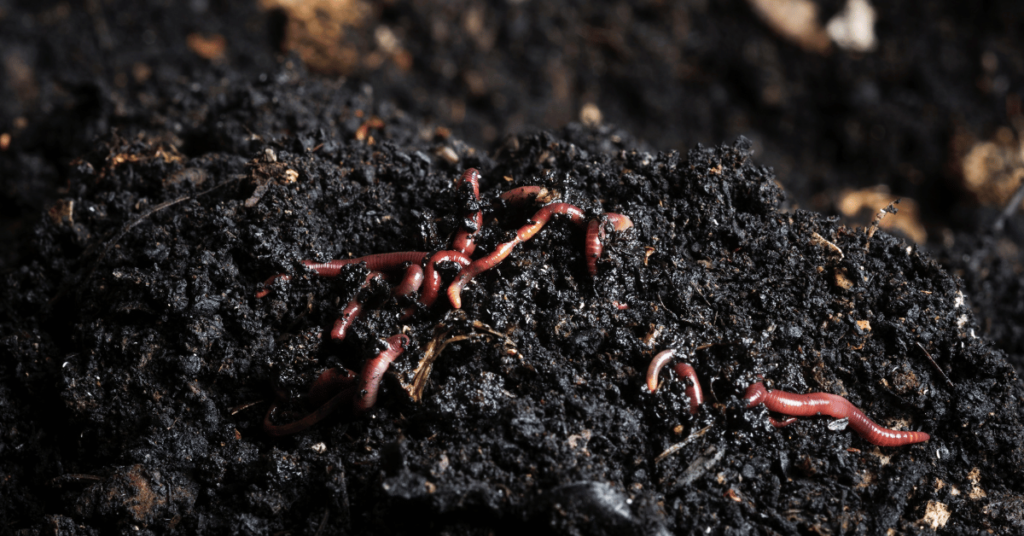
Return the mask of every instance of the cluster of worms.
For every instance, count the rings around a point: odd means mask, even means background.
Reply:
[[[584,253],[589,274],[595,277],[607,232],[627,230],[634,225],[627,216],[607,212],[599,218],[587,219],[582,209],[569,203],[551,202],[558,195],[543,186],[522,186],[499,195],[500,200],[510,205],[519,206],[547,202],[521,227],[517,229],[512,239],[499,245],[491,252],[475,260],[471,258],[476,250],[476,237],[483,225],[482,210],[470,210],[465,216],[463,224],[453,236],[451,249],[434,252],[393,252],[320,263],[308,260],[301,262],[322,277],[337,277],[347,265],[364,264],[369,272],[359,291],[345,307],[330,331],[331,338],[341,342],[346,336],[349,329],[363,312],[365,297],[362,291],[377,279],[386,281],[398,274],[404,274],[392,288],[392,296],[411,298],[419,291],[418,308],[427,309],[434,305],[441,292],[442,278],[436,267],[441,263],[456,263],[460,270],[445,292],[453,309],[462,308],[461,292],[475,277],[499,264],[506,259],[516,246],[531,239],[556,215],[567,217],[571,222],[585,228]],[[385,349],[365,363],[359,374],[344,368],[332,368],[325,371],[314,381],[307,398],[317,409],[299,420],[283,425],[274,425],[271,418],[277,407],[277,401],[270,406],[264,420],[264,429],[269,435],[279,436],[291,434],[307,429],[343,406],[350,405],[353,413],[363,412],[375,404],[381,380],[391,363],[403,353],[410,343],[409,336],[398,334],[387,339]],[[468,188],[477,203],[480,199],[479,184],[480,172],[471,167],[461,175],[456,184],[457,189]],[[289,274],[277,274],[267,279],[255,298],[267,297],[274,282],[290,280]],[[407,319],[416,313],[418,306],[414,303],[403,311],[401,319]]]
[[[769,390],[759,381],[749,386],[743,397],[748,409],[763,403],[769,411],[790,417],[781,421],[769,415],[769,422],[777,428],[787,426],[797,421],[797,417],[823,415],[839,419],[848,419],[850,428],[868,442],[880,446],[901,446],[928,441],[931,437],[925,432],[892,430],[875,423],[858,408],[841,396],[825,393],[796,394],[778,390]],[[677,375],[687,383],[686,394],[690,400],[690,413],[695,414],[703,401],[702,391],[695,371],[688,363],[678,363],[673,367]],[[658,388],[658,378],[660,371],[675,357],[675,351],[670,349],[657,354],[648,367],[646,378],[649,390],[654,393]]]

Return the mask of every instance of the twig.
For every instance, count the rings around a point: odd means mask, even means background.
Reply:
[[[702,436],[709,430],[711,426],[708,426],[698,431],[693,433],[684,440],[671,446],[655,458],[655,464],[659,463],[668,457],[674,454],[697,438]]]
[[[953,383],[929,353],[920,342],[914,342],[920,349],[935,368],[945,380],[946,384],[951,388],[955,388]]]
[[[834,243],[826,239],[816,232],[811,232],[811,243],[826,249],[837,255],[839,261],[843,260],[844,254],[842,250]]]
[[[895,201],[890,203],[885,207],[881,209],[872,221],[869,227],[867,235],[868,239],[865,245],[865,251],[868,251],[870,247],[870,240],[878,229],[881,222],[888,213],[896,214],[897,212],[895,205],[900,203],[900,199],[896,199]]]
[[[161,203],[151,208],[123,227],[114,238],[108,241],[102,252],[94,262],[82,282],[88,281],[92,276],[111,249],[130,231],[153,214],[180,203],[206,195],[226,185],[235,183],[245,178],[245,175],[239,175],[231,179],[192,196],[182,196],[172,200]],[[69,278],[63,283],[55,296],[46,305],[51,306],[64,296],[71,286],[73,280]],[[91,248],[86,250],[85,255],[90,254]]]
[[[329,508],[325,508],[323,516],[318,528],[314,536],[319,536],[323,531],[327,525],[327,522],[329,518]]]
[[[413,380],[407,384],[403,381],[402,386],[414,402],[420,402],[428,379],[431,373],[433,364],[447,346],[453,343],[468,340],[487,338],[493,336],[503,339],[506,351],[510,355],[517,355],[518,352],[513,341],[506,335],[499,332],[479,321],[472,321],[471,328],[484,333],[473,333],[448,336],[457,328],[448,328],[443,323],[436,326],[434,330],[434,335],[426,347],[423,358],[419,362],[413,372]]]

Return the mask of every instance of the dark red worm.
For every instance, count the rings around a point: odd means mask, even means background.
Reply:
[[[680,363],[675,365],[674,369],[677,375],[683,379],[689,380],[689,384],[686,388],[686,393],[690,401],[690,414],[696,414],[699,406],[703,403],[702,391],[695,371],[691,365],[687,363]]]
[[[483,224],[483,217],[481,211],[476,211],[469,217],[473,219],[468,223],[472,223],[473,231],[469,231],[465,229],[461,229],[454,235],[452,246],[453,250],[457,251],[466,255],[472,255],[476,248],[476,244],[474,241],[474,237]]]
[[[873,444],[880,446],[899,446],[928,441],[931,435],[923,432],[891,430],[880,426],[869,418],[859,409],[842,397],[826,393],[793,394],[779,390],[768,391],[760,381],[749,386],[744,396],[748,409],[762,402],[770,411],[794,417],[804,417],[818,415],[825,415],[840,419],[845,418],[849,419],[849,426],[864,439]],[[772,423],[777,426],[791,424],[793,420]]]
[[[476,245],[473,238],[482,226],[482,212],[478,210],[467,215],[467,219],[472,225],[472,231],[464,228],[455,233],[452,249],[457,251],[466,255],[471,255],[475,251]],[[478,170],[474,168],[468,168],[461,176],[457,182],[457,187],[460,188],[466,184],[470,184],[475,199],[479,202],[479,184],[480,174]]]
[[[384,275],[380,272],[372,271],[366,277],[365,281],[355,295],[342,312],[340,317],[336,320],[330,334],[331,338],[338,341],[344,340],[347,334],[347,331],[362,313],[363,309],[363,299],[360,291],[368,286],[373,279]]]
[[[541,208],[527,223],[516,231],[516,236],[513,240],[499,245],[493,252],[482,258],[476,260],[465,269],[448,288],[447,293],[453,307],[457,309],[461,308],[461,290],[477,275],[492,268],[502,262],[511,252],[515,246],[530,239],[556,214],[566,215],[575,223],[583,223],[584,212],[574,205],[563,203],[555,203]]]
[[[407,269],[403,278],[397,286],[393,288],[392,295],[398,297],[407,296],[416,292],[420,289],[424,280],[424,272],[422,267],[418,264],[411,264]]]
[[[427,256],[428,252],[394,252],[390,253],[369,255],[357,258],[332,260],[326,263],[319,263],[309,260],[302,260],[303,264],[324,277],[336,277],[340,272],[343,266],[365,262],[370,271],[389,271],[398,268],[406,263],[414,263],[419,264]],[[263,298],[270,293],[269,286],[277,280],[286,281],[290,280],[291,276],[287,274],[277,274],[267,279],[264,283],[264,288],[256,293],[256,298]]]
[[[351,300],[333,326],[331,337],[335,340],[343,340],[347,334],[347,331],[358,317],[363,313],[363,303],[358,294]],[[424,270],[417,264],[412,264],[407,269],[405,275],[401,281],[392,291],[392,296],[406,296],[419,290],[424,280]],[[374,277],[381,276],[382,272],[370,272],[360,289],[365,288]],[[435,288],[435,297],[437,292]]]
[[[783,420],[779,420],[769,415],[768,419],[770,424],[776,428],[780,428],[785,427],[797,422],[797,418],[793,417]]]
[[[353,402],[357,387],[355,374],[350,370],[343,368],[333,368],[323,372],[314,383],[309,396],[310,400],[315,404],[319,404],[317,409],[297,421],[282,425],[274,425],[271,418],[277,407],[277,402],[273,403],[266,413],[263,426],[266,433],[276,437],[297,433],[307,429],[324,419],[336,410],[341,405]]]
[[[685,381],[688,380],[686,391],[687,396],[690,400],[690,410],[691,414],[696,414],[699,406],[703,403],[703,396],[696,372],[690,364],[686,363],[678,363],[674,368],[677,375]],[[652,393],[657,391],[658,387],[658,377],[660,370],[674,358],[675,354],[675,350],[669,349],[658,353],[651,362],[648,368],[646,377],[648,388]]]
[[[528,223],[517,230],[517,236],[521,242],[528,241],[547,224],[551,217],[557,214],[566,215],[573,223],[582,224],[584,220],[584,212],[579,207],[566,203],[553,203],[543,207],[531,217]]]
[[[599,220],[595,219],[588,223],[587,231],[585,241],[585,254],[588,270],[592,277],[596,277],[597,273],[597,261],[600,257],[602,253],[603,247],[601,240],[603,233],[601,229],[601,224]]]
[[[512,204],[519,206],[534,203],[546,203],[557,198],[558,193],[545,187],[533,185],[535,186],[524,186],[512,189],[500,195],[499,198]]]
[[[605,236],[605,231],[604,226],[600,220],[595,219],[588,222],[587,232],[585,242],[585,254],[589,273],[592,277],[596,277],[597,273],[597,260],[600,258],[603,251],[603,243]],[[633,226],[631,220],[626,216],[615,213],[606,213],[605,216],[615,231],[622,231]]]
[[[441,276],[436,270],[436,264],[440,262],[457,262],[463,267],[471,266],[472,262],[470,258],[466,255],[457,251],[451,250],[436,252],[427,262],[424,274],[424,284],[420,299],[420,303],[427,307],[431,307],[439,295],[441,283]]]
[[[457,309],[461,308],[461,291],[472,278],[481,273],[495,266],[507,257],[514,247],[520,243],[518,237],[511,241],[498,245],[496,249],[486,256],[472,262],[470,265],[460,272],[459,276],[454,280],[448,288],[447,293],[453,308]]]
[[[355,413],[360,413],[372,407],[376,401],[382,376],[387,370],[392,362],[401,354],[410,343],[409,337],[403,334],[397,334],[386,340],[387,348],[364,365],[360,373],[358,386],[354,398],[353,409]]]
[[[338,393],[346,389],[355,387],[357,376],[353,371],[343,367],[333,367],[322,372],[314,382],[306,398],[310,405],[314,407],[319,407],[326,403]]]

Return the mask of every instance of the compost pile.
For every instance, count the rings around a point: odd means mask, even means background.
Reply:
[[[390,107],[374,105],[370,90],[284,74],[227,92],[190,136],[187,152],[159,131],[107,135],[76,162],[67,194],[38,223],[33,252],[1,287],[5,310],[0,415],[5,526],[21,533],[357,534],[368,533],[516,533],[526,529],[558,534],[781,533],[977,532],[1018,533],[1023,525],[1021,385],[1002,355],[973,334],[978,330],[955,280],[901,238],[842,227],[834,219],[787,207],[771,170],[758,166],[748,141],[681,154],[644,153],[628,134],[604,125],[509,137],[494,153],[485,153]],[[466,288],[458,311],[444,300],[400,323],[402,306],[381,289],[366,291],[368,311],[340,344],[327,331],[368,273],[362,265],[347,266],[337,278],[317,277],[300,263],[391,252],[444,250],[468,207],[453,181],[467,167],[480,168],[483,221],[477,257],[492,250],[537,209],[496,203],[499,194],[517,186],[544,185],[592,216],[611,210],[631,217],[634,228],[608,235],[596,278],[588,276],[581,229],[559,218]],[[406,333],[413,343],[390,369],[375,408],[357,418],[343,411],[301,433],[274,439],[263,431],[264,413],[278,394],[292,395],[289,412],[301,416],[304,395],[318,374],[330,366],[359,367],[393,334]],[[808,418],[781,430],[770,427],[764,407],[744,409],[743,391],[762,377],[778,390],[842,394],[882,425],[931,433],[929,443],[877,448],[832,418]],[[708,401],[691,416],[684,383],[663,373],[659,391],[649,392],[643,376],[655,352],[670,348],[697,370]],[[280,271],[294,276],[257,300],[264,279]],[[433,365],[419,392],[409,386],[428,356]]]

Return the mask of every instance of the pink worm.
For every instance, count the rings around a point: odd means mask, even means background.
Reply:
[[[405,334],[397,334],[386,340],[387,348],[366,363],[360,373],[358,387],[353,400],[353,409],[355,413],[360,413],[372,407],[376,401],[382,376],[387,370],[392,362],[401,354],[410,343],[410,339]]]
[[[603,241],[605,237],[605,233],[604,226],[600,220],[595,219],[588,222],[587,232],[585,242],[585,254],[589,273],[592,277],[596,277],[597,273],[597,261],[601,256],[603,249]],[[627,216],[615,213],[606,213],[605,216],[610,224],[612,224],[614,231],[622,231],[633,226],[632,222]]]
[[[309,396],[310,400],[315,404],[325,399],[327,400],[319,404],[317,409],[298,420],[284,425],[274,425],[270,419],[277,407],[277,403],[272,404],[266,413],[263,426],[266,433],[272,436],[278,437],[297,433],[307,429],[327,417],[343,404],[352,401],[356,385],[356,375],[351,371],[344,368],[332,368],[323,372],[314,383]]]
[[[779,390],[768,391],[760,381],[749,386],[744,396],[748,409],[762,402],[770,411],[794,417],[807,417],[821,414],[840,419],[848,418],[850,427],[863,438],[873,444],[880,446],[899,446],[928,441],[931,435],[923,432],[891,430],[880,426],[869,418],[859,409],[842,397],[826,393],[795,394]],[[776,426],[783,426],[793,423],[795,419],[771,423]]]
[[[674,366],[675,372],[681,379],[689,381],[686,390],[687,397],[690,399],[690,414],[696,414],[699,406],[703,403],[703,396],[696,372],[690,364],[686,363],[680,363]],[[670,362],[675,355],[675,350],[669,349],[661,352],[656,355],[648,367],[646,378],[648,387],[652,393],[657,391],[658,387],[658,375],[663,367]]]
[[[557,193],[542,186],[534,185],[532,186],[523,186],[508,191],[500,195],[499,198],[512,204],[517,205],[523,205],[534,202],[547,202],[558,197]]]
[[[366,277],[365,281],[355,295],[342,312],[340,317],[336,320],[330,334],[331,338],[338,341],[344,340],[347,334],[347,331],[355,321],[363,313],[363,300],[360,295],[360,291],[368,286],[374,278],[382,276],[381,272],[371,271]]]
[[[455,234],[452,249],[466,255],[471,255],[475,251],[476,245],[474,241],[474,236],[482,226],[482,212],[478,210],[466,216],[475,224],[475,229],[471,231],[465,229],[461,229]],[[471,185],[474,198],[479,202],[479,182],[480,174],[478,170],[474,168],[468,168],[461,176],[457,183],[457,187],[461,187],[467,183]]]
[[[515,238],[508,242],[501,244],[490,254],[473,262],[469,265],[449,287],[447,293],[453,307],[457,309],[461,308],[461,290],[477,275],[492,268],[502,262],[511,252],[515,246],[530,239],[556,214],[565,214],[575,223],[582,223],[584,216],[583,211],[574,205],[563,203],[553,203],[542,208],[532,217],[528,223],[517,230]]]
[[[424,280],[424,272],[422,268],[419,264],[411,264],[407,269],[405,275],[399,284],[393,290],[392,294],[397,297],[402,296],[407,296],[419,290]]]
[[[432,306],[439,294],[441,282],[441,276],[436,270],[436,263],[443,262],[458,262],[462,267],[471,266],[472,262],[467,255],[457,251],[451,250],[436,252],[427,262],[424,277],[425,284],[421,295],[420,302],[426,307]]]

